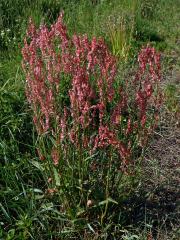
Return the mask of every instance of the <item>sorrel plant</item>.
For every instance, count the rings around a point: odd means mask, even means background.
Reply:
[[[136,165],[146,145],[150,135],[157,124],[161,98],[159,85],[160,81],[160,55],[152,48],[148,46],[141,50],[138,57],[139,66],[135,75],[122,83],[117,82],[118,77],[115,57],[111,54],[103,40],[94,37],[91,41],[86,35],[81,36],[77,35],[69,36],[66,27],[63,22],[63,14],[61,14],[56,22],[49,28],[42,24],[38,30],[30,19],[29,25],[22,50],[23,60],[23,67],[26,78],[26,95],[33,113],[33,119],[37,132],[37,152],[45,170],[44,174],[46,178],[49,194],[58,194],[62,213],[72,217],[86,216],[93,211],[97,220],[97,214],[102,224],[108,212],[108,203],[119,201],[119,196],[127,195],[131,189],[122,184],[122,179],[136,174]],[[137,154],[137,149],[141,149],[140,154]]]

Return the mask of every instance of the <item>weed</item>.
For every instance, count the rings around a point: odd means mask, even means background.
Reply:
[[[169,111],[175,114],[175,115],[179,113],[180,109],[179,102],[179,94],[178,87],[174,84],[168,84],[166,87],[165,92],[166,104],[168,111]]]
[[[136,167],[134,152],[139,144],[143,150],[148,140],[149,135],[157,124],[158,113],[161,102],[161,96],[159,91],[160,71],[160,57],[153,48],[148,47],[142,49],[139,55],[139,68],[132,83],[134,87],[132,92],[128,92],[122,84],[117,90],[114,88],[116,72],[116,61],[107,48],[103,40],[94,38],[90,41],[87,37],[74,35],[72,39],[68,36],[66,27],[62,20],[62,14],[52,26],[50,30],[43,24],[37,30],[31,19],[22,51],[23,57],[23,67],[26,77],[26,95],[34,114],[33,120],[38,134],[37,147],[39,158],[43,161],[49,187],[46,192],[51,195],[58,195],[60,199],[61,211],[68,219],[85,224],[91,219],[91,215],[100,222],[101,228],[109,215],[109,209],[119,203],[112,198],[122,199],[127,198],[130,193],[134,182]],[[65,79],[69,81],[67,87],[63,88]],[[150,107],[154,107],[155,111],[148,111]],[[138,112],[132,111],[135,105]],[[126,82],[126,87],[131,83]]]

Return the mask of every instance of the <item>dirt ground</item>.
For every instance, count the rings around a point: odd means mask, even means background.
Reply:
[[[160,240],[165,240],[180,239],[180,114],[179,110],[176,112],[170,112],[166,107],[162,110],[161,119],[161,123],[159,128],[154,134],[153,140],[148,149],[145,161],[144,171],[145,171],[144,183],[146,187],[148,193],[148,197],[145,203],[144,208],[146,208],[146,215],[147,219],[151,221],[155,231],[154,230],[155,239]],[[180,88],[180,71],[174,70],[164,79],[162,83],[162,87],[165,88],[168,84],[172,84],[176,86],[179,92]]]

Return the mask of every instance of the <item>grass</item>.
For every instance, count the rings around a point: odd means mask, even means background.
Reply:
[[[2,0],[0,4],[0,103],[0,228],[0,239],[88,239],[141,239],[179,239],[178,221],[177,192],[176,186],[178,174],[177,164],[171,165],[174,161],[178,163],[178,143],[179,89],[179,62],[180,50],[179,46],[180,36],[178,21],[180,5],[178,0],[142,1],[120,1],[116,0],[92,1],[84,0],[62,1],[42,0],[38,1]],[[161,121],[146,152],[146,163],[139,169],[139,173],[136,177],[132,197],[122,200],[122,207],[113,202],[109,218],[102,227],[98,221],[84,223],[83,214],[79,208],[79,215],[73,218],[74,214],[71,208],[72,219],[66,218],[60,210],[59,197],[57,193],[52,194],[46,191],[47,187],[43,166],[37,157],[36,148],[36,134],[32,121],[32,116],[28,106],[24,91],[24,77],[21,67],[21,50],[29,16],[33,17],[37,25],[43,21],[49,24],[55,21],[59,13],[64,8],[66,22],[71,35],[75,32],[82,34],[87,33],[89,37],[96,36],[103,36],[110,49],[119,58],[119,80],[127,79],[135,67],[137,54],[141,46],[148,42],[162,52],[163,86],[165,97],[165,103],[161,115]],[[167,153],[163,153],[158,144],[164,149],[168,147],[170,153],[166,159]],[[122,182],[122,186],[128,188],[127,184]],[[102,206],[107,203],[102,201]]]

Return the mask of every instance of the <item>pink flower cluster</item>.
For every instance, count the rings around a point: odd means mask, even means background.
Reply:
[[[160,58],[153,48],[148,47],[143,49],[139,55],[139,69],[132,86],[134,93],[131,94],[135,96],[134,102],[139,112],[134,121],[134,116],[129,109],[129,101],[131,98],[125,91],[123,87],[119,88],[117,98],[117,90],[115,90],[115,79],[117,71],[116,60],[109,51],[103,39],[96,39],[95,37],[89,42],[87,35],[81,36],[75,35],[71,38],[68,36],[66,27],[63,22],[63,14],[61,14],[56,23],[51,26],[50,31],[44,24],[37,29],[31,20],[29,26],[22,51],[23,59],[23,67],[26,77],[26,92],[27,98],[32,108],[34,116],[34,123],[37,129],[39,135],[48,134],[55,139],[56,146],[53,146],[50,154],[55,165],[58,165],[59,159],[58,146],[68,142],[73,144],[76,149],[80,148],[84,148],[95,151],[98,149],[108,149],[110,146],[119,154],[120,164],[128,165],[131,159],[134,138],[130,138],[132,133],[138,135],[138,128],[140,124],[141,131],[146,128],[147,116],[147,112],[149,104],[157,106],[159,99],[159,95],[157,87],[157,83],[160,79]],[[68,88],[65,93],[69,100],[66,104],[62,96],[63,94],[62,84],[65,79],[69,79]],[[155,95],[152,94],[156,91]]]
[[[155,49],[148,46],[147,47],[142,49],[140,53],[138,58],[139,64],[139,70],[137,74],[135,79],[136,97],[136,101],[140,111],[141,124],[144,126],[146,122],[147,117],[146,113],[149,105],[155,106],[157,111],[160,105],[161,101],[161,96],[159,90],[160,90],[159,85],[161,78],[160,56],[160,54],[156,53]],[[153,95],[153,94],[156,90],[156,94]]]

